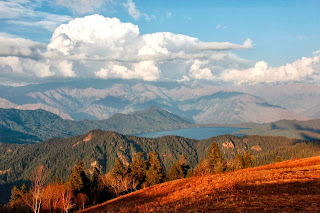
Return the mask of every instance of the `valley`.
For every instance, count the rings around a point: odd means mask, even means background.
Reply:
[[[78,213],[199,212],[320,212],[320,0],[302,1],[277,0],[259,1],[237,0],[181,1],[161,0],[155,1],[139,0],[0,0],[0,213]]]

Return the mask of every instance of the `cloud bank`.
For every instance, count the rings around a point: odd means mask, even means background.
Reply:
[[[257,62],[253,68],[241,70],[234,69],[228,70],[222,73],[221,77],[223,80],[236,82],[241,84],[242,83],[246,83],[253,84],[267,82],[265,83],[278,82],[303,81],[308,80],[319,80],[320,68],[320,58],[316,57],[310,58],[302,57],[302,58],[293,62],[293,63],[278,67],[270,67],[267,63],[263,61]]]
[[[108,18],[98,15],[92,15],[81,18],[77,18],[56,28],[53,33],[49,44],[44,44],[21,38],[0,37],[0,81],[11,82],[23,81],[35,82],[45,79],[52,80],[66,78],[99,78],[108,79],[112,78],[129,79],[140,79],[146,81],[155,81],[172,80],[181,82],[194,80],[227,81],[239,83],[282,82],[309,79],[317,79],[318,73],[319,57],[307,58],[300,59],[293,63],[280,67],[269,67],[266,62],[259,62],[252,68],[248,68],[248,61],[239,57],[233,53],[234,50],[241,51],[252,48],[252,42],[248,38],[242,45],[229,42],[204,42],[195,37],[167,32],[161,32],[146,34],[141,34],[138,26],[131,23],[124,23],[116,18]]]

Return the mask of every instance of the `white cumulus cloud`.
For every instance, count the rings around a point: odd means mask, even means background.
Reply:
[[[201,61],[197,59],[198,60],[195,60],[190,69],[190,76],[195,79],[201,79],[210,80],[214,79],[214,77],[210,69],[208,68],[203,68],[203,66],[209,64],[209,61]]]
[[[41,53],[41,52],[45,51],[46,47],[46,45],[26,39],[20,38],[13,38],[4,36],[0,36],[0,56],[11,56],[30,57],[34,57],[39,58]]]
[[[0,77],[7,77],[15,79],[32,78],[45,78],[50,77],[55,75],[55,73],[50,70],[50,64],[46,61],[36,61],[29,58],[19,58],[15,56],[8,56],[6,57],[0,57]]]
[[[70,62],[65,60],[58,62],[58,72],[59,70],[61,74],[66,77],[75,77],[76,75],[74,71],[73,70],[73,64]]]
[[[232,81],[239,83],[246,83],[253,84],[265,82],[286,82],[293,81],[314,80],[319,78],[320,70],[320,58],[316,57],[310,58],[302,57],[301,59],[297,60],[290,64],[290,63],[283,66],[277,67],[270,67],[267,63],[263,61],[257,62],[253,68],[245,69],[242,70],[238,69],[234,69],[228,70],[222,73],[221,77],[223,80]]]
[[[184,75],[183,77],[182,75],[182,78],[177,80],[177,82],[180,82],[178,83],[183,82],[189,82],[190,80],[190,78],[189,77]]]
[[[30,79],[34,80],[54,77],[55,79],[64,78],[105,78],[140,79],[147,81],[153,81],[167,79],[185,79],[183,80],[198,79],[215,80],[226,69],[237,69],[247,62],[233,54],[231,50],[245,50],[253,47],[250,38],[242,44],[236,44],[228,42],[202,42],[198,38],[167,32],[160,32],[145,34],[140,34],[139,27],[131,23],[125,23],[116,18],[108,18],[98,15],[93,15],[75,19],[66,24],[62,24],[54,30],[49,44],[44,44],[20,38],[0,37],[0,68],[2,72],[0,77],[14,80],[14,75],[25,76]],[[5,57],[14,57],[7,61]]]
[[[160,72],[157,66],[156,67],[153,61],[140,61],[142,62],[135,63],[132,65],[132,69],[130,69],[118,63],[112,63],[114,62],[109,63],[103,68],[102,68],[94,74],[98,77],[106,79],[111,78],[133,79],[142,79],[146,81],[155,81],[159,79],[159,74]]]

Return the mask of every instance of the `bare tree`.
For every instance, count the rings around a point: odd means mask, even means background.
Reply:
[[[31,178],[31,187],[30,191],[23,196],[23,201],[31,208],[32,212],[37,213],[39,213],[41,208],[43,196],[45,185],[47,181],[47,169],[43,169],[45,168],[43,166],[39,166],[38,168],[33,171]]]
[[[129,192],[129,191],[131,188],[132,183],[131,185],[132,180],[131,182],[131,177],[130,177],[126,175],[127,176],[121,177],[120,182],[121,187],[123,192],[125,192],[123,191]]]
[[[72,190],[71,190],[69,186],[68,188],[67,185],[62,192],[61,195],[61,202],[62,208],[64,212],[68,213],[70,209],[71,209],[75,206],[74,205],[71,200],[72,200],[73,196]]]
[[[137,186],[139,185],[139,181],[135,180],[137,179],[132,178],[131,183],[131,193],[133,190],[137,190]]]
[[[117,197],[119,196],[122,191],[122,186],[121,181],[122,177],[121,175],[117,175],[110,173],[109,173],[105,175],[105,177],[104,182],[106,186],[112,190]]]
[[[120,175],[112,173],[108,173],[102,178],[103,184],[112,190],[117,197],[120,196],[121,193],[126,192],[128,193],[131,192],[138,186],[139,182],[134,179],[128,175]]]

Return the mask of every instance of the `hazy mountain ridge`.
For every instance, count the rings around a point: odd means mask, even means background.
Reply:
[[[247,94],[243,93],[235,92],[219,92],[210,96],[206,96],[196,99],[196,101],[192,101],[188,100],[188,104],[181,105],[181,108],[188,110],[200,109],[198,110],[202,113],[199,113],[192,117],[200,123],[237,123],[250,122],[261,123],[273,121],[283,118],[289,119],[294,118],[302,120],[308,119],[308,117],[299,114],[285,109],[278,106],[276,106],[266,103],[266,101],[261,98]]]
[[[150,107],[150,108],[128,114],[117,114],[105,120],[84,120],[80,121],[64,120],[55,114],[42,110],[28,110],[6,109],[0,109],[0,125],[1,131],[0,138],[0,142],[21,143],[27,143],[40,142],[44,140],[56,137],[65,137],[83,134],[93,129],[111,130],[127,134],[175,129],[185,128],[193,126],[190,122],[166,111],[156,107]]]
[[[238,87],[239,91],[262,97],[269,103],[283,107],[287,109],[292,110],[296,112],[303,113],[308,116],[314,119],[320,118],[320,108],[315,107],[320,105],[320,85],[316,84],[298,83],[291,83],[289,84],[271,84],[273,85],[265,84],[258,84],[254,85],[242,86]],[[314,109],[314,111],[311,110]]]
[[[319,140],[320,138],[320,119],[316,119],[314,120],[303,121],[293,120],[281,120],[274,122],[262,124],[257,124],[253,127],[250,129],[236,131],[240,134],[253,135],[276,136],[283,136],[287,137],[294,138],[309,140]]]
[[[316,107],[320,102],[320,93],[313,91],[316,85],[304,85],[305,94],[297,89],[293,89],[291,94],[289,89],[284,90],[285,86],[275,86],[271,85],[255,86],[214,85],[196,82],[190,83],[160,82],[144,82],[136,80],[127,81],[119,80],[85,80],[77,81],[54,83],[47,83],[36,85],[30,85],[22,87],[0,87],[1,96],[0,105],[3,109],[10,107],[28,109],[28,107],[45,109],[66,118],[72,118],[77,120],[86,119],[106,119],[117,113],[128,113],[146,108],[152,106],[157,106],[178,115],[186,118],[197,123],[219,123],[224,124],[250,122],[264,123],[284,119],[293,120],[291,119],[306,120],[317,117],[319,113]],[[277,92],[273,97],[269,91]],[[295,93],[299,93],[299,97],[295,98]],[[288,85],[289,88],[294,88],[292,85]],[[307,105],[308,101],[311,105]],[[293,104],[297,102],[296,106]]]

